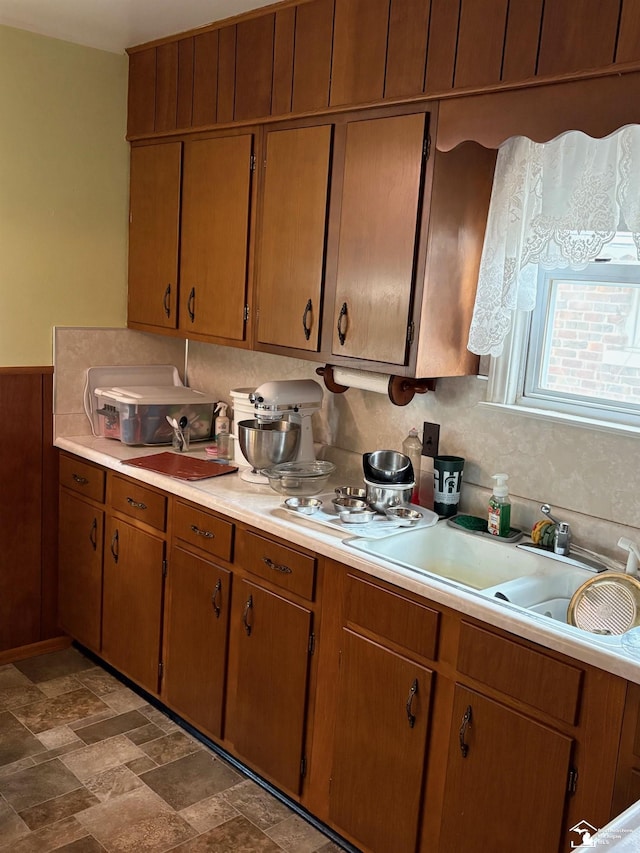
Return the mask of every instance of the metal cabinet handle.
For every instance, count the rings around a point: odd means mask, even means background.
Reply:
[[[286,574],[291,574],[293,569],[283,564],[274,563],[269,557],[263,557],[262,559],[265,564],[270,568],[281,573]]]
[[[94,518],[91,526],[89,536],[89,540],[95,553],[97,549],[97,518]]]
[[[74,482],[80,485],[87,485],[89,481],[88,479],[82,476],[75,473],[72,476]]]
[[[418,680],[415,678],[411,686],[406,704],[406,710],[408,723],[410,728],[413,728],[415,723],[416,718],[412,711],[412,705],[414,696],[418,693]]]
[[[119,554],[119,533],[117,529],[116,529],[112,537],[110,549],[115,563],[118,564]]]
[[[338,318],[337,327],[338,336],[340,345],[344,346],[346,340],[346,336],[348,323],[348,315],[347,304],[345,301],[341,307]]]
[[[245,605],[243,616],[243,622],[244,626],[247,636],[250,636],[252,631],[252,626],[249,620],[249,614],[253,607],[253,602],[252,595],[250,595]]]
[[[471,726],[472,720],[472,708],[469,704],[463,717],[459,733],[459,741],[460,749],[463,758],[466,758],[468,753],[469,747],[465,740],[467,728]]]
[[[302,323],[304,334],[307,341],[310,339],[311,331],[311,326],[307,322],[312,310],[312,300],[308,298],[308,301],[303,312]]]
[[[169,319],[171,312],[170,300],[171,290],[171,284],[168,284],[164,293],[163,300],[163,306],[165,314]]]
[[[191,528],[192,532],[197,535],[202,536],[207,539],[211,539],[215,538],[213,533],[209,531],[200,529],[197,525],[193,524],[192,523]]]
[[[220,601],[221,595],[222,583],[220,579],[218,579],[215,586],[214,591],[212,595],[212,604],[216,617],[219,618],[221,614],[221,610]]]
[[[132,507],[136,509],[145,510],[148,508],[146,504],[137,501],[130,497],[126,498],[128,504]]]
[[[192,287],[187,301],[187,310],[192,324],[195,320],[195,310],[194,306],[195,300],[195,287]]]

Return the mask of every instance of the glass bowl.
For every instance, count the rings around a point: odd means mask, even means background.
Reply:
[[[316,460],[308,462],[288,462],[265,468],[262,472],[267,478],[272,489],[281,495],[308,496],[320,493],[335,470],[335,465],[327,461]]]

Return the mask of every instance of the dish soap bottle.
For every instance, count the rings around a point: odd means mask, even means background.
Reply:
[[[217,455],[219,459],[226,460],[230,458],[230,421],[227,415],[228,404],[219,401],[215,411],[221,413],[215,418],[214,429],[215,437],[217,448]]]
[[[419,436],[416,428],[412,428],[409,434],[402,443],[402,451],[411,461],[414,473],[415,484],[411,496],[411,502],[415,504],[419,504],[420,488],[420,473],[422,449],[422,442]]]
[[[511,505],[507,485],[508,475],[504,474],[496,474],[491,478],[497,481],[488,505],[488,532],[494,535],[505,537],[509,535],[510,531],[510,517]]]

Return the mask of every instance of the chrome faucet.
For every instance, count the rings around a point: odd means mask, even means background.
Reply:
[[[541,512],[547,516],[556,526],[554,537],[553,547],[554,553],[569,557],[571,544],[571,531],[568,523],[560,521],[551,514],[551,506],[544,503],[541,507]]]

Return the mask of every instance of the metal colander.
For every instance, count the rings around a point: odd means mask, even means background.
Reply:
[[[609,572],[590,579],[580,586],[571,599],[568,610],[568,622],[586,631],[603,634],[622,634],[640,623],[640,581],[634,577],[621,573]]]

